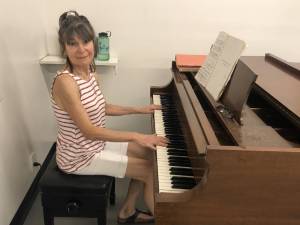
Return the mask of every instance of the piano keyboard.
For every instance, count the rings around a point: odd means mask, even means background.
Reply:
[[[159,192],[178,193],[181,193],[189,189],[193,188],[196,184],[192,169],[191,163],[189,158],[187,154],[187,148],[179,121],[176,107],[173,101],[171,96],[165,95],[153,95],[153,103],[162,106],[162,110],[155,110],[154,115],[154,121],[156,134],[159,136],[167,137],[170,142],[167,147],[157,146],[157,164],[159,188]]]

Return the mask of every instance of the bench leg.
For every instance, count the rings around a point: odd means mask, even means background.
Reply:
[[[113,178],[113,179],[110,195],[110,203],[111,205],[115,205],[116,200],[115,187],[115,179],[117,178]]]
[[[43,212],[44,216],[44,225],[54,225],[54,216],[50,215],[47,211],[48,210],[43,209],[44,213]]]
[[[104,212],[102,216],[97,218],[97,224],[100,225],[106,225],[106,212]]]

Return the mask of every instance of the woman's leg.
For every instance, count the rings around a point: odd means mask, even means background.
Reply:
[[[153,186],[153,168],[152,155],[153,153],[151,149],[144,148],[134,143],[130,143],[128,147],[128,163],[126,173],[126,177],[132,178],[130,182],[127,195],[123,205],[120,210],[119,217],[125,218],[133,214],[135,210],[135,205],[141,189],[144,183],[144,199],[147,206],[154,216],[154,209]],[[151,217],[145,214],[142,216],[146,219],[151,218]]]

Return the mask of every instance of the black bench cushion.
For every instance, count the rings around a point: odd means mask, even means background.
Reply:
[[[108,193],[111,187],[114,178],[109,176],[99,175],[79,175],[67,174],[61,171],[57,166],[55,158],[55,154],[51,160],[46,170],[41,179],[39,184],[42,192],[50,194],[51,193],[56,194],[54,193],[61,194],[98,194],[100,195]]]

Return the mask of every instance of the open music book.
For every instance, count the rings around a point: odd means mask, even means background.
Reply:
[[[215,42],[212,46],[210,51],[204,63],[196,75],[196,80],[202,85],[203,85],[216,101],[218,101],[222,94],[226,85],[230,79],[231,75],[238,60],[240,56],[246,45],[245,42],[230,35],[224,32],[220,32]]]

